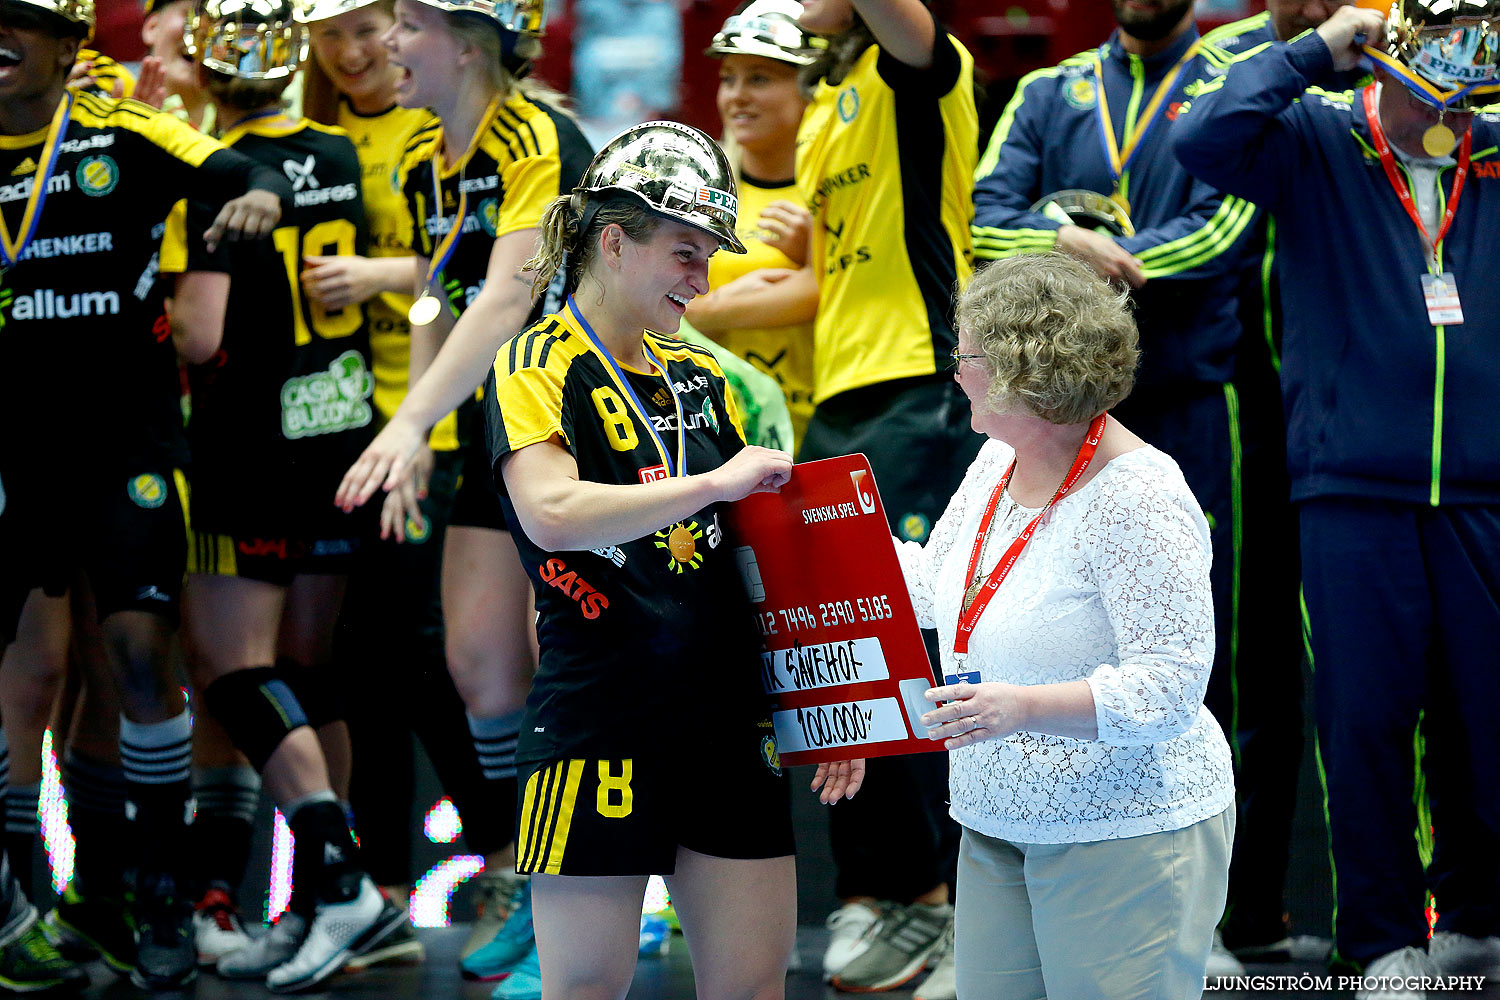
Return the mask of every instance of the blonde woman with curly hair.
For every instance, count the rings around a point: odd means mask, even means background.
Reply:
[[[972,406],[972,426],[988,438],[926,544],[898,544],[919,624],[937,629],[945,684],[926,693],[936,706],[923,719],[950,752],[950,813],[961,825],[955,942],[958,996],[998,998],[1050,996],[1197,997],[1226,888],[1234,819],[1234,791],[1227,740],[1202,703],[1215,649],[1208,526],[1177,465],[1106,414],[1130,393],[1139,356],[1137,330],[1125,296],[1072,257],[1053,253],[1002,260],[979,273],[959,301],[955,378]]]

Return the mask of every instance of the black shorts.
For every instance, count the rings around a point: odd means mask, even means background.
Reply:
[[[187,555],[186,486],[181,472],[169,466],[91,477],[88,482],[59,486],[51,503],[13,509],[3,515],[10,523],[3,533],[18,544],[5,544],[5,569],[0,587],[0,632],[10,635],[12,612],[18,613],[29,590],[40,587],[50,596],[62,596],[80,571],[89,576],[100,621],[120,611],[141,611],[157,615],[175,627],[180,617],[180,598]]]
[[[8,483],[4,477],[0,477],[0,646],[15,640],[20,617],[31,590],[41,585],[41,575],[37,563],[36,534],[14,493],[14,483]]]
[[[363,541],[360,537],[311,538],[282,537],[262,538],[200,532],[192,532],[188,572],[197,574],[235,577],[288,587],[296,576],[305,574],[346,575],[353,569]]]
[[[449,523],[453,526],[476,527],[509,531],[494,480],[481,407],[470,401],[460,409],[458,417],[461,429],[462,468],[458,481]]]
[[[655,747],[651,756],[609,760],[571,759],[521,766],[517,841],[517,872],[583,876],[673,875],[679,847],[718,858],[757,859],[787,856],[796,852],[790,814],[790,787],[780,763],[770,722],[740,729],[734,738],[716,736],[712,746],[694,745],[676,759],[663,758]]]

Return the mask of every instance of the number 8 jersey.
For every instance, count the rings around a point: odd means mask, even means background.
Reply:
[[[766,716],[767,705],[759,683],[759,641],[735,562],[734,545],[724,537],[719,504],[713,504],[658,531],[591,551],[546,552],[525,535],[509,502],[505,507],[519,555],[536,592],[540,662],[522,727],[517,759],[524,764],[570,757],[633,757],[655,725],[679,727],[685,700],[713,707],[711,725],[730,720],[751,723]],[[542,442],[554,441],[574,456],[581,480],[630,486],[664,478],[679,459],[679,412],[688,474],[708,472],[744,448],[740,418],[726,390],[723,372],[707,350],[647,332],[647,350],[672,380],[615,365],[593,340],[572,298],[567,306],[501,347],[494,368],[494,389],[484,400],[494,465],[512,452]]]
[[[347,520],[332,504],[340,477],[371,438],[373,380],[365,312],[360,304],[328,312],[307,299],[299,279],[307,256],[364,254],[368,236],[355,146],[342,131],[311,122],[280,119],[239,126],[224,137],[225,144],[283,174],[293,186],[293,207],[268,240],[227,242],[220,247],[231,282],[222,349],[214,360],[191,370],[192,519],[195,531],[264,537],[320,537],[328,530],[347,536]]]

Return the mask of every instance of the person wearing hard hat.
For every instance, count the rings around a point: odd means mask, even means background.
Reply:
[[[1500,677],[1494,669],[1500,622],[1500,462],[1487,429],[1500,378],[1494,350],[1500,291],[1488,272],[1500,249],[1493,157],[1500,127],[1480,110],[1500,92],[1500,5],[1490,0],[1393,0],[1384,11],[1343,7],[1313,32],[1238,62],[1178,120],[1176,155],[1198,178],[1263,205],[1276,216],[1284,334],[1281,374],[1286,403],[1292,498],[1298,505],[1302,568],[1337,891],[1336,956],[1374,976],[1418,977],[1403,996],[1422,995],[1420,976],[1500,973],[1496,856],[1500,856]],[[1375,81],[1358,92],[1307,89],[1363,63],[1374,67]],[[1424,906],[1429,889],[1439,918],[1430,942]],[[1336,270],[1327,265],[1330,247],[1340,254]],[[1433,851],[1426,872],[1419,850]]]
[[[6,137],[0,168],[8,182],[0,213],[0,262],[5,289],[0,295],[0,400],[4,493],[2,534],[25,533],[4,559],[0,634],[11,637],[10,595],[39,587],[60,594],[81,571],[89,580],[97,618],[121,700],[120,749],[137,880],[131,919],[109,954],[112,966],[146,988],[178,988],[194,976],[189,905],[181,891],[187,832],[190,719],[169,653],[178,618],[186,545],[180,469],[185,463],[172,330],[158,327],[160,300],[151,296],[160,226],[177,200],[190,195],[206,205],[199,238],[208,246],[228,238],[266,236],[276,224],[291,193],[275,169],[264,168],[144,105],[71,90],[65,85],[79,45],[93,29],[93,5],[72,0],[8,0],[0,8],[0,133]],[[122,884],[96,884],[89,889],[122,905]]]
[[[406,524],[424,525],[418,494],[428,493],[429,433],[438,421],[473,398],[485,380],[500,345],[546,311],[543,303],[533,303],[521,266],[532,253],[542,212],[557,195],[570,189],[589,162],[591,149],[558,95],[528,78],[532,61],[540,56],[545,14],[541,0],[396,0],[394,23],[383,36],[396,76],[395,98],[405,108],[430,108],[437,118],[415,133],[400,153],[394,179],[411,217],[419,277],[407,316],[411,326],[409,389],[376,437],[346,474],[334,499],[349,510],[384,490],[381,536],[407,539]],[[458,414],[465,447],[442,556],[441,589],[448,671],[462,698],[487,797],[509,803],[516,795],[515,745],[536,656],[534,603],[492,477],[480,408],[469,401]],[[501,980],[534,950],[527,880],[514,877],[514,814],[500,814],[479,888],[484,911],[460,958],[466,978]]]
[[[747,255],[717,255],[710,265],[710,293],[689,307],[688,322],[727,349],[773,377],[783,392],[791,416],[792,440],[779,443],[795,454],[812,411],[813,334],[811,321],[789,322],[744,308],[742,290],[783,281],[807,262],[810,216],[795,186],[794,169],[797,131],[807,102],[799,87],[799,72],[817,58],[823,40],[803,30],[796,20],[803,8],[794,0],[752,0],[726,20],[705,53],[720,62],[717,104],[723,126],[722,142],[735,168],[741,207],[739,224]]]
[[[404,911],[383,898],[363,869],[340,798],[348,783],[336,766],[347,735],[328,665],[332,631],[348,568],[368,527],[327,503],[342,466],[369,440],[373,418],[367,327],[362,307],[322,310],[302,298],[296,274],[304,257],[334,248],[358,253],[367,239],[357,156],[347,135],[286,115],[280,100],[308,51],[298,6],[281,0],[203,0],[188,18],[183,35],[232,148],[292,180],[292,206],[268,245],[236,245],[225,252],[231,279],[221,350],[207,363],[191,367],[192,540],[184,605],[184,646],[202,704],[260,773],[296,838],[291,905],[267,934],[218,959],[220,975],[263,980],[274,991],[311,988],[383,942],[405,923]]]
[[[541,654],[517,752],[522,788],[517,870],[531,873],[539,963],[513,972],[495,996],[552,995],[625,996],[636,964],[641,896],[651,875],[664,875],[693,950],[697,988],[707,996],[779,996],[796,933],[796,899],[789,789],[757,676],[759,646],[722,518],[722,506],[754,492],[779,490],[792,475],[789,454],[748,445],[721,368],[708,351],[673,339],[688,302],[707,291],[708,261],[717,252],[745,253],[736,231],[737,189],[725,154],[708,136],[686,125],[657,121],[632,127],[605,144],[574,191],[548,206],[532,268],[538,295],[560,277],[567,304],[501,349],[494,362],[495,395],[485,400],[494,463],[509,499],[513,536],[537,593]],[[819,767],[826,801],[857,788],[858,770],[847,764]],[[694,719],[688,753],[659,734]]]

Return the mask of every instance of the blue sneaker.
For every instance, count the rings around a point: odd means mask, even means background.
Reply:
[[[530,884],[528,880],[521,891],[518,903],[491,940],[461,959],[460,964],[463,977],[470,980],[495,981],[508,975],[529,954],[534,957],[535,945]]]
[[[532,947],[517,963],[513,964],[508,975],[496,985],[491,994],[491,1000],[541,1000],[542,990],[538,953],[533,941]]]
[[[670,924],[662,915],[654,913],[642,914],[640,928],[639,949],[638,954],[643,957],[664,955],[668,953],[672,931]]]

